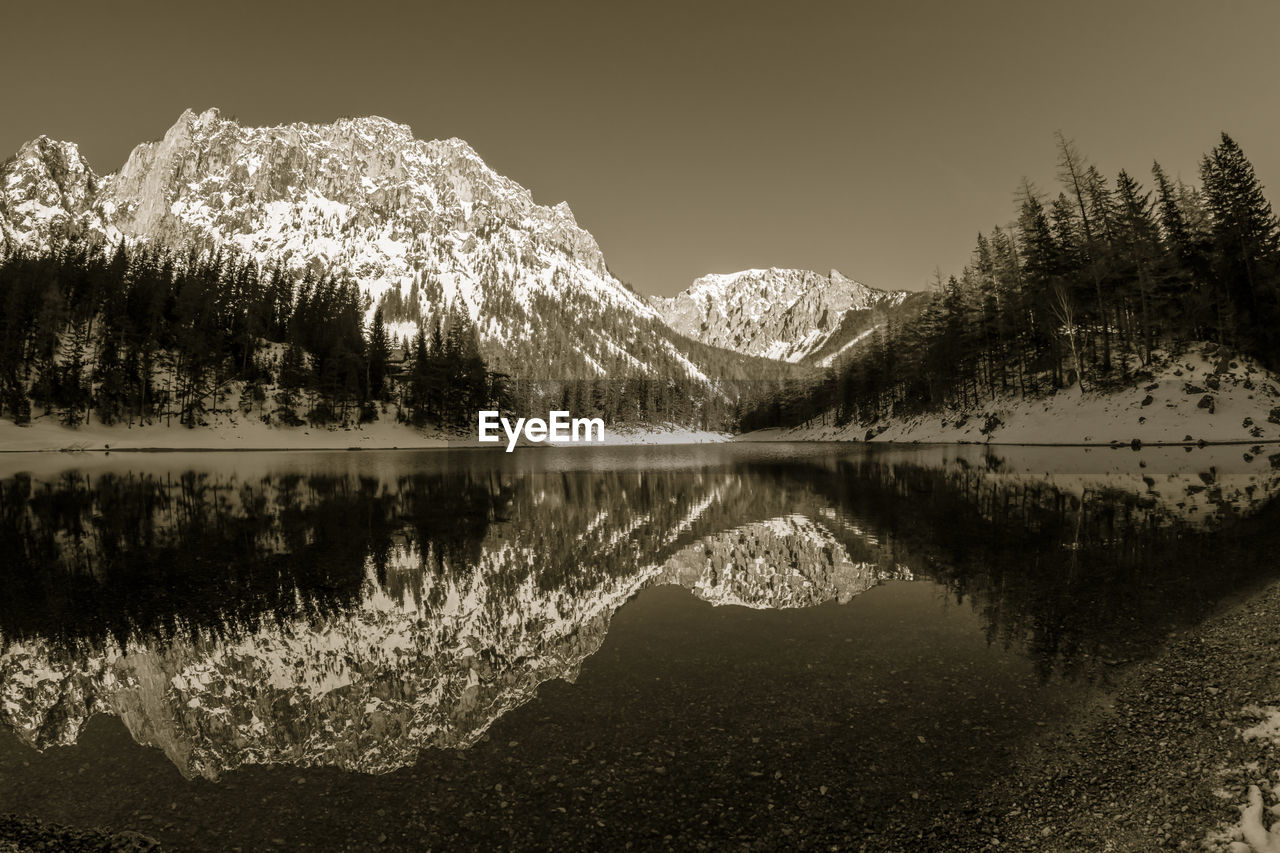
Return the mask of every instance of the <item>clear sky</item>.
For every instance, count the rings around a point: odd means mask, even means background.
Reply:
[[[1054,130],[1061,129],[1109,175],[1123,167],[1146,178],[1152,158],[1189,180],[1221,130],[1230,131],[1253,161],[1274,203],[1280,204],[1280,3],[1267,0],[1128,2],[701,2],[476,2],[138,3],[101,1],[9,4],[0,14],[6,35],[1,53],[0,153],[40,134],[76,141],[99,174],[117,169],[135,143],[160,136],[185,108],[215,107],[249,125],[329,120],[341,115],[377,114],[408,124],[423,138],[458,136],[470,142],[492,167],[531,189],[539,203],[569,202],[581,224],[596,235],[614,272],[643,292],[671,294],[702,274],[773,265],[840,271],[877,287],[923,288],[935,267],[951,273],[964,264],[977,232],[1012,218],[1012,196],[1024,175],[1045,187],[1055,180]]]

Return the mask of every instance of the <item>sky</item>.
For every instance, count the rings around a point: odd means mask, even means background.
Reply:
[[[614,273],[643,293],[674,294],[701,274],[771,266],[840,271],[874,287],[921,289],[936,271],[959,272],[979,232],[1013,219],[1015,193],[1024,178],[1055,192],[1055,131],[1061,130],[1108,175],[1124,168],[1146,179],[1152,160],[1194,182],[1200,158],[1226,130],[1244,147],[1274,203],[1280,200],[1280,2],[1122,2],[769,2],[482,2],[135,3],[121,2],[13,4],[0,14],[9,36],[0,55],[0,158],[39,134],[77,142],[97,173],[115,171],[136,143],[161,136],[185,108],[216,107],[247,125],[270,125],[374,113],[410,125],[419,138],[463,137],[496,170],[529,188],[539,203],[568,202],[580,224],[596,236]]]

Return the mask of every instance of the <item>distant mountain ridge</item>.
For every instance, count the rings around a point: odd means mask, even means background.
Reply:
[[[876,327],[869,313],[891,311],[907,301],[910,292],[881,290],[862,284],[833,269],[826,275],[806,270],[771,268],[701,276],[686,290],[674,297],[656,298],[652,302],[672,329],[710,345],[750,355],[792,362],[828,366],[845,345],[856,343],[859,335]]]

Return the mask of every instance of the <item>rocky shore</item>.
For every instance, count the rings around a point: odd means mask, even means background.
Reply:
[[[0,853],[26,853],[30,851],[48,851],[52,853],[158,853],[163,849],[157,841],[136,831],[115,832],[95,829],[78,829],[13,815],[0,815]]]
[[[1160,656],[1136,665],[1077,724],[1051,733],[1024,754],[1018,768],[973,805],[969,813],[940,815],[931,836],[936,849],[995,851],[1155,851],[1188,850],[1272,853],[1280,847],[1266,827],[1279,811],[1280,756],[1272,712],[1280,703],[1280,585],[1274,585],[1207,620],[1199,628],[1172,636]],[[1252,795],[1255,803],[1251,813],[1244,813]]]

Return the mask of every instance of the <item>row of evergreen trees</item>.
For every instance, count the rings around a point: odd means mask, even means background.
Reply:
[[[744,357],[681,339],[673,345],[651,328],[628,328],[617,316],[599,316],[600,327],[627,341],[649,366],[621,367],[621,355],[596,354],[609,368],[609,378],[600,377],[563,339],[543,328],[540,350],[523,340],[486,356],[469,314],[452,306],[425,316],[418,303],[424,293],[438,306],[443,298],[438,284],[428,278],[413,284],[406,300],[394,289],[379,302],[368,329],[362,324],[370,305],[350,278],[309,272],[298,275],[276,264],[263,270],[254,261],[220,253],[177,255],[151,247],[72,242],[49,253],[16,253],[0,258],[0,415],[25,424],[34,416],[51,416],[72,427],[95,417],[106,424],[178,423],[195,427],[238,406],[242,415],[289,425],[351,424],[369,420],[390,409],[401,422],[470,431],[478,410],[489,408],[531,416],[562,408],[579,417],[600,416],[610,423],[671,423],[714,429],[729,428],[738,418],[743,378],[756,375],[776,380],[797,374],[793,366]],[[399,350],[383,322],[388,311],[393,321],[413,320],[421,330]],[[688,352],[709,379],[695,378],[676,354]]]
[[[277,265],[263,271],[255,262],[218,253],[175,255],[158,249],[73,242],[51,253],[14,253],[0,258],[0,414],[23,424],[32,418],[33,405],[73,426],[96,416],[102,423],[150,423],[162,420],[197,427],[214,411],[238,404],[247,416],[256,405],[260,417],[290,424],[346,423],[374,419],[384,402],[399,401],[404,420],[459,426],[475,409],[504,400],[503,378],[489,371],[479,353],[475,330],[464,313],[451,310],[418,340],[409,383],[393,382],[392,347],[379,309],[367,329],[362,321],[369,305],[351,278],[307,272],[299,276]],[[268,389],[276,389],[268,409]]]
[[[1058,137],[1060,192],[1051,196],[1024,182],[1016,222],[979,235],[970,263],[956,276],[936,279],[933,296],[916,315],[890,323],[855,357],[815,382],[794,382],[752,402],[741,421],[741,427],[790,426],[829,416],[840,422],[870,422],[891,412],[902,414],[953,406],[974,406],[1000,395],[1034,396],[1077,384],[1086,389],[1128,382],[1142,375],[1162,348],[1175,349],[1193,341],[1212,341],[1254,356],[1270,367],[1280,366],[1280,228],[1251,164],[1237,143],[1224,133],[1219,144],[1202,160],[1199,188],[1171,179],[1157,163],[1152,166],[1150,190],[1124,170],[1111,182],[1063,136]]]
[[[450,309],[440,323],[430,324],[430,333],[422,326],[412,342],[407,380],[399,384],[400,410],[404,419],[418,426],[434,424],[453,429],[466,429],[474,426],[477,412],[482,409],[510,410],[512,403],[505,374],[489,370],[481,353],[477,330],[465,312]]]

